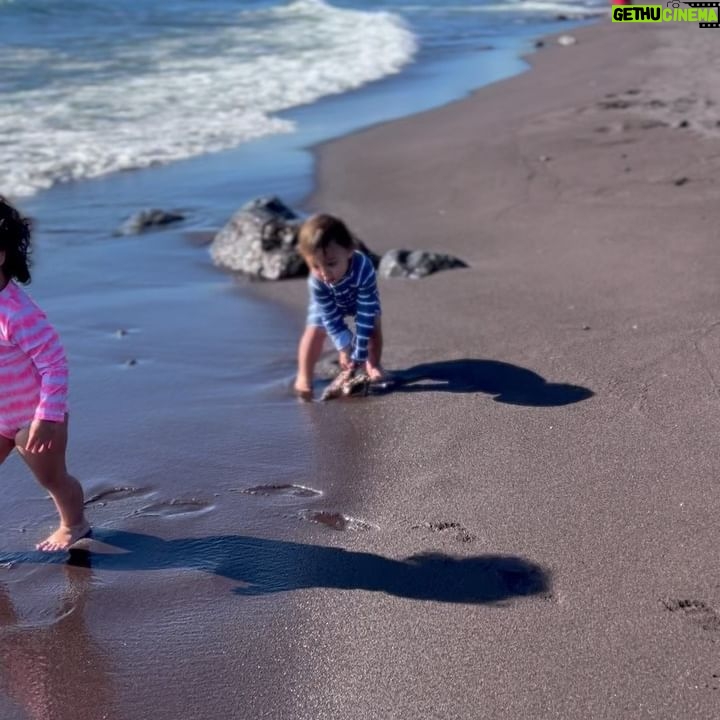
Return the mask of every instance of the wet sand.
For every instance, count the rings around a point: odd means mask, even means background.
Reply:
[[[234,355],[246,335],[232,333],[231,286],[198,263],[190,280],[158,286],[144,238],[131,241],[97,291],[101,302],[85,316],[71,291],[58,307],[81,370],[74,374],[79,412],[71,465],[88,487],[96,538],[71,563],[25,550],[53,513],[16,462],[2,476],[23,486],[2,511],[2,545],[20,549],[0,555],[0,714],[3,718],[138,719],[291,718],[709,718],[717,712],[720,603],[716,566],[718,499],[713,441],[718,431],[718,274],[720,263],[713,212],[720,141],[708,136],[710,71],[694,75],[696,103],[689,102],[672,58],[701,66],[714,56],[713,31],[604,25],[573,32],[577,46],[542,48],[531,72],[482,90],[460,103],[353,135],[318,149],[317,190],[306,204],[341,214],[373,249],[424,248],[455,253],[471,266],[418,281],[382,282],[387,367],[416,381],[369,400],[300,405],[287,396],[294,348],[279,348],[304,313],[304,282],[256,286],[252,294],[291,308],[277,334],[269,333],[276,380],[249,397]],[[182,262],[171,235],[155,236],[151,259]],[[65,250],[63,272],[81,274],[102,261]],[[704,136],[675,119],[684,107],[691,127],[702,106]],[[131,294],[120,278],[140,257]],[[119,418],[107,419],[105,404],[119,396]],[[178,336],[178,317],[201,336]],[[131,332],[115,338],[118,317]],[[135,352],[138,366],[122,365]]]
[[[317,640],[304,663],[316,686],[295,717],[622,718],[706,718],[716,715],[719,689],[720,591],[717,580],[717,460],[712,449],[718,430],[718,274],[720,264],[715,217],[719,140],[709,136],[716,87],[711,68],[718,61],[714,33],[694,27],[620,28],[609,23],[574,32],[579,44],[562,48],[550,41],[533,59],[532,72],[481,90],[466,101],[330,143],[319,150],[318,187],[307,206],[337,212],[373,249],[420,248],[452,252],[472,266],[419,281],[388,280],[381,283],[388,367],[427,378],[370,402],[307,408],[318,437],[328,438],[319,465],[345,479],[334,490],[335,507],[373,522],[377,529],[351,541],[396,559],[426,551],[465,556],[504,555],[540,568],[548,586],[496,602],[430,603],[361,593],[313,595],[317,621],[304,631]],[[272,298],[289,291],[278,286],[266,288]],[[517,574],[518,589],[530,575]]]

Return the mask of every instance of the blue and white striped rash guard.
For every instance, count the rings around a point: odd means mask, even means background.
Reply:
[[[334,284],[326,283],[311,274],[308,279],[310,297],[307,324],[311,326],[324,327],[338,352],[352,345],[352,361],[359,363],[366,362],[368,354],[368,342],[374,328],[376,318],[381,312],[375,270],[369,258],[356,250],[351,257],[348,270],[341,280]],[[344,319],[347,315],[355,318],[356,333],[354,338]]]

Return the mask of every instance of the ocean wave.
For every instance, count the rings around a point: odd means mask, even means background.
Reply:
[[[546,2],[542,0],[516,0],[518,1],[499,4],[490,4],[482,6],[482,10],[486,12],[509,12],[529,14],[533,13],[553,15],[564,15],[570,17],[580,17],[606,15],[610,12],[607,5],[567,3],[563,2]]]
[[[292,122],[276,116],[279,112],[353,89],[401,70],[412,58],[417,49],[416,38],[399,17],[391,13],[340,9],[320,0],[295,0],[286,6],[238,12],[231,24],[217,23],[197,32],[171,32],[161,37],[120,39],[115,46],[100,49],[95,56],[56,48],[0,47],[0,71],[17,80],[18,60],[42,83],[15,81],[15,87],[0,92],[5,111],[0,116],[0,172],[3,178],[2,193],[12,196],[28,195],[59,182],[95,177],[118,170],[140,168],[231,148],[251,139],[293,130]]]
[[[406,11],[418,13],[418,12],[441,13],[445,15],[455,14],[459,15],[466,14],[471,15],[492,12],[522,13],[527,14],[535,13],[562,14],[569,16],[582,16],[608,14],[608,7],[606,3],[595,0],[588,0],[588,2],[576,2],[572,0],[565,2],[561,0],[552,1],[536,0],[507,0],[507,2],[499,3],[477,3],[470,5],[427,5],[421,4],[403,6]]]

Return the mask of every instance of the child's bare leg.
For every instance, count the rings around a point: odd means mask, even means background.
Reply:
[[[15,446],[15,441],[0,435],[0,463],[1,465],[8,456]]]
[[[24,450],[28,434],[28,428],[18,431],[15,442],[18,451],[39,482],[51,495],[60,516],[60,524],[57,530],[36,546],[38,550],[50,552],[64,550],[89,533],[90,527],[84,515],[84,497],[82,488],[79,482],[69,474],[66,467],[65,454],[67,442],[67,418],[62,426],[57,444],[51,449],[38,454],[31,454]]]
[[[383,339],[381,322],[381,318],[378,316],[375,321],[375,327],[369,339],[368,346],[368,359],[366,363],[366,370],[371,381],[376,382],[382,380],[384,376],[384,371],[381,364],[381,360],[383,347]]]
[[[322,353],[326,332],[323,327],[309,325],[305,329],[300,341],[298,351],[298,372],[295,384],[295,391],[305,399],[310,399],[312,395],[312,384],[315,366]]]

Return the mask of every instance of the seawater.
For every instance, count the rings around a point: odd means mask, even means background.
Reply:
[[[259,138],[299,132],[293,110],[393,77],[411,77],[418,68],[435,69],[439,86],[447,82],[456,96],[485,80],[481,69],[457,82],[457,63],[493,64],[493,52],[513,40],[548,31],[559,16],[578,19],[606,12],[606,4],[597,0],[563,0],[552,2],[529,0],[422,2],[415,0],[134,0],[0,0],[0,104],[0,192],[11,197],[29,196],[60,183],[97,177],[117,171],[153,167],[241,146]],[[430,104],[449,99],[426,86]],[[414,102],[405,102],[405,112],[415,111]]]

